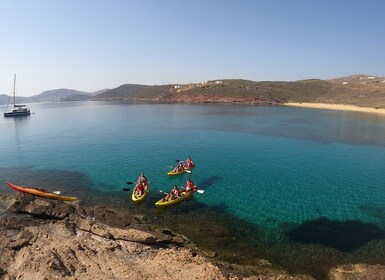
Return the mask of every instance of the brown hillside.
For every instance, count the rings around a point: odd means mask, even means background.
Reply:
[[[258,82],[240,79],[209,81],[200,83],[176,85],[148,86],[132,85],[123,85],[115,89],[107,91],[102,94],[95,97],[94,100],[114,100],[118,99],[133,102],[160,103],[224,103],[247,104],[280,104],[291,102],[327,103],[336,104],[348,104],[366,107],[385,108],[385,78],[365,75],[354,75],[356,76],[344,77],[328,80],[321,80],[315,79],[290,82],[280,81],[268,81]]]

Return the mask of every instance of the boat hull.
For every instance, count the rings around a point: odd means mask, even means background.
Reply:
[[[185,170],[180,170],[182,171],[176,171],[178,172],[171,171],[166,174],[169,176],[174,176],[179,175],[185,173]]]
[[[23,187],[21,186],[15,185],[9,182],[6,182],[9,187],[14,190],[17,191],[30,194],[41,197],[53,199],[57,200],[68,201],[74,201],[79,199],[77,197],[73,197],[63,196],[50,192],[34,188]]]
[[[14,117],[25,116],[29,116],[30,114],[29,110],[28,112],[8,112],[4,113],[4,117]]]

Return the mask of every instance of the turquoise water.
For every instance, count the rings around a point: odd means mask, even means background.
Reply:
[[[185,159],[189,154],[197,164],[191,177],[206,193],[194,195],[194,201],[208,207],[212,206],[240,220],[262,228],[269,233],[282,232],[282,225],[301,224],[323,218],[341,223],[350,220],[376,224],[382,231],[385,220],[385,115],[272,106],[186,105],[117,104],[97,102],[63,103],[30,104],[34,114],[25,118],[0,118],[0,179],[27,184],[41,184],[41,187],[71,191],[82,197],[82,204],[93,199],[81,192],[81,188],[89,188],[104,197],[106,203],[119,199],[125,199],[124,206],[133,207],[122,190],[126,181],[135,181],[143,170],[150,181],[151,195],[143,207],[147,209],[154,208],[153,203],[161,197],[159,190],[168,191],[173,184],[184,185],[188,175],[170,178],[165,175],[178,159]],[[274,237],[270,236],[263,241],[268,244],[287,242],[278,235]],[[0,185],[0,192],[9,192],[4,183]]]

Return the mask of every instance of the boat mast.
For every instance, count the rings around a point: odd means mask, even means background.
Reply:
[[[14,74],[14,87],[13,91],[14,103],[14,109],[15,107],[15,103],[16,105],[15,98],[15,92],[16,78],[16,74]]]

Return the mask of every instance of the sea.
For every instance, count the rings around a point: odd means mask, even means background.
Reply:
[[[299,108],[280,106],[153,104],[133,104],[118,102],[88,102],[30,103],[32,113],[29,117],[0,118],[0,194],[14,194],[4,183],[9,181],[19,185],[37,187],[80,198],[80,206],[100,205],[119,208],[143,216],[147,221],[173,230],[184,235],[210,256],[220,260],[248,266],[264,264],[270,267],[282,269],[294,274],[308,274],[317,279],[326,279],[330,269],[338,265],[352,263],[385,264],[385,115],[369,113]],[[195,193],[192,199],[164,209],[158,209],[154,203],[174,186],[184,186],[189,176],[204,193]],[[142,204],[135,204],[130,200],[133,183],[143,171],[150,182],[150,193]],[[166,173],[190,155],[196,165],[192,173],[169,177]]]

